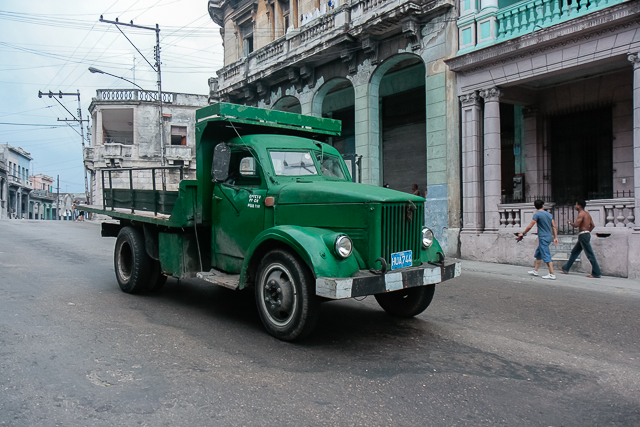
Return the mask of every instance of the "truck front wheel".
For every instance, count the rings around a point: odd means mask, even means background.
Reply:
[[[430,304],[433,298],[435,290],[435,285],[428,285],[403,289],[382,294],[376,294],[375,297],[379,305],[389,314],[396,317],[410,318],[422,313]]]
[[[315,281],[307,266],[290,253],[282,250],[273,250],[264,257],[259,266],[255,290],[256,303],[262,322],[269,333],[277,338],[287,341],[292,341],[304,337],[314,328],[317,321],[319,310],[319,301],[315,294]]]
[[[151,273],[151,259],[147,254],[145,248],[145,240],[143,234],[138,229],[131,227],[125,227],[120,230],[116,241],[114,257],[114,264],[117,280],[122,291],[133,294],[146,291],[149,283],[149,276]]]

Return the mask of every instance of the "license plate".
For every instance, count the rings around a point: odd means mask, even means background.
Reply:
[[[405,251],[391,254],[391,269],[393,270],[401,268],[408,267],[412,266],[412,250],[407,250],[409,251]]]

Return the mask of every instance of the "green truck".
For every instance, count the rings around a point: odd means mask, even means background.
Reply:
[[[340,135],[341,125],[339,121],[219,102],[196,111],[196,180],[180,180],[178,191],[168,191],[165,184],[159,190],[160,174],[177,173],[166,168],[151,168],[152,189],[134,188],[134,175],[142,172],[137,169],[103,169],[102,174],[103,206],[79,206],[84,211],[108,216],[116,220],[102,222],[102,237],[116,237],[114,264],[117,280],[123,292],[132,294],[157,290],[163,286],[168,276],[179,278],[195,277],[236,290],[253,289],[260,316],[268,333],[290,342],[310,333],[317,322],[321,302],[373,295],[381,307],[392,316],[411,317],[424,311],[432,301],[436,284],[460,276],[460,263],[446,263],[443,251],[429,228],[424,225],[424,199],[407,193],[353,182],[345,162],[336,149],[321,140]]]

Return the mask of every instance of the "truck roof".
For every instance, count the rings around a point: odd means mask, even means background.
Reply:
[[[311,134],[317,134],[335,136],[339,136],[341,131],[341,121],[332,119],[315,117],[299,114],[226,103],[218,103],[196,110],[196,126],[201,127],[213,122],[227,122],[240,125],[238,130],[239,134],[265,133],[265,127],[278,129],[281,133],[284,129],[294,132],[284,132],[291,134],[296,134],[300,136]]]

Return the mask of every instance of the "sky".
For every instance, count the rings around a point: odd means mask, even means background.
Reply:
[[[207,12],[208,0],[17,0],[3,0],[0,4],[0,142],[23,148],[32,155],[30,175],[41,173],[60,180],[60,192],[84,193],[85,189],[79,122],[64,122],[57,119],[72,119],[70,112],[78,119],[78,98],[75,94],[80,91],[82,119],[90,118],[88,108],[98,89],[133,88],[130,83],[108,75],[89,73],[89,66],[132,81],[145,89],[157,90],[157,75],[150,64],[154,64],[155,31],[139,29],[100,22],[101,15],[107,20],[125,22],[153,28],[158,24],[160,29],[162,91],[208,95],[208,81],[223,65],[223,48],[218,26],[213,23]],[[57,99],[65,106],[46,96],[38,98],[38,91],[72,93]],[[84,122],[85,137],[89,123]]]

